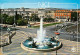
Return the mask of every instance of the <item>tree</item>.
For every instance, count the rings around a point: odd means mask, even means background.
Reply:
[[[0,15],[0,24],[1,22],[1,13]]]
[[[1,22],[1,8],[0,10],[0,24]]]
[[[18,20],[17,21],[18,25],[27,25],[28,24],[28,20],[27,19],[23,20],[25,19],[20,19]]]
[[[22,16],[18,14],[15,16],[16,20],[19,20],[17,19],[22,18]]]
[[[8,16],[6,20],[6,23],[9,24],[13,24],[14,22],[14,16]]]
[[[22,16],[16,13],[15,18],[14,16],[15,20],[16,25],[17,24],[17,20],[22,19]]]
[[[71,21],[77,21],[77,12],[71,12]]]
[[[44,18],[44,20],[42,21],[49,22],[53,22],[55,20],[52,18]]]
[[[24,25],[28,24],[28,20],[26,19],[22,20],[24,21]]]
[[[23,25],[24,24],[23,20],[17,20],[18,25]]]
[[[5,14],[0,15],[3,17],[1,18],[4,24],[5,22],[6,24],[6,21],[8,17],[8,16],[9,15]]]
[[[32,13],[34,14],[31,14],[30,20],[33,21],[40,21],[39,17],[38,19],[38,14]]]

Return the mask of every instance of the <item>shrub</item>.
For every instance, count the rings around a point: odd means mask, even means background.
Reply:
[[[26,20],[19,19],[18,21],[17,19],[17,24],[20,25],[27,25],[28,21]]]
[[[44,21],[47,22],[53,22],[55,20],[52,18],[44,18]]]
[[[14,17],[12,16],[8,16],[5,21],[7,24],[13,24],[14,22]]]

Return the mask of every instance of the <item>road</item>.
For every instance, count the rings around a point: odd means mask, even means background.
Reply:
[[[78,41],[76,40],[80,41],[80,33],[79,35],[75,35],[73,39],[73,34],[71,34],[64,31],[66,30],[62,29],[57,31],[60,33],[59,38],[64,39]],[[56,25],[52,25],[54,26],[49,26],[44,28],[46,31],[46,35],[50,37],[53,36],[55,36],[54,31],[55,33]],[[36,34],[38,29],[40,28],[18,28],[20,27],[16,28],[19,29],[15,31],[23,31],[27,32],[34,33]],[[4,31],[0,32],[0,34],[1,32],[0,37],[2,33],[3,36],[3,34],[7,32],[8,31]],[[78,38],[78,39],[77,40],[77,38]]]
[[[27,53],[31,53],[29,55],[33,55],[34,52],[35,53],[35,52],[30,51],[26,51],[21,48],[20,44],[23,40],[27,40],[25,39],[29,36],[27,35],[35,36],[34,33],[36,34],[37,33],[37,29],[39,28],[16,28],[19,30],[16,30],[16,34],[12,39],[12,43],[10,45],[3,47],[3,52],[5,53],[9,53],[9,55],[13,55],[11,54],[15,53],[19,55],[20,54],[24,54],[24,53],[28,55],[29,54]],[[57,53],[59,53],[57,54],[64,53],[60,55],[65,55],[63,54],[68,55],[65,53],[69,53],[70,54],[71,52],[71,55],[76,55],[74,54],[73,53],[71,50],[74,45],[77,50],[77,42],[75,42],[78,40],[75,40],[76,38],[73,38],[73,35],[65,32],[60,32],[59,39],[60,37],[59,41],[63,44],[63,47],[59,49]],[[54,31],[55,33],[54,28],[55,30],[55,26],[49,26],[43,29],[46,29],[47,35],[49,37],[55,36]],[[37,52],[36,53],[38,53],[38,55],[51,55],[53,53],[56,55],[56,51],[51,51],[53,52],[49,52],[45,54],[41,54]],[[76,41],[69,41],[70,40],[74,40]],[[64,40],[67,39],[69,40]],[[74,53],[76,53],[75,51]],[[75,35],[75,37],[76,37],[76,36]],[[79,46],[80,46],[80,45],[79,44]],[[78,52],[79,52],[79,51],[78,50]],[[34,54],[35,55],[37,54]],[[78,55],[78,54],[77,53],[77,55]]]
[[[70,34],[66,32],[58,32],[60,33],[59,38],[64,39],[76,41],[78,41],[76,40],[80,41],[80,34],[77,36],[76,34],[73,38],[73,34]],[[46,35],[50,37],[53,36],[55,36],[54,32],[56,32],[54,30],[55,26],[53,25],[54,26],[49,26],[43,29],[46,29]],[[37,33],[38,28],[17,28],[20,29],[16,31],[23,31],[33,33]],[[53,30],[52,31],[52,29],[53,29]],[[77,38],[78,38],[78,39],[77,40]]]

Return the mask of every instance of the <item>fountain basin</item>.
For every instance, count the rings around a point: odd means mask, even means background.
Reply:
[[[44,51],[55,50],[61,47],[61,42],[58,41],[57,43],[56,40],[52,41],[49,40],[50,38],[46,38],[44,39],[48,39],[48,41],[53,44],[50,46],[44,43],[42,44],[38,43],[40,42],[36,43],[36,46],[29,45],[33,43],[32,42],[28,40],[28,39],[22,42],[21,43],[21,47],[25,50],[29,50],[40,51]]]

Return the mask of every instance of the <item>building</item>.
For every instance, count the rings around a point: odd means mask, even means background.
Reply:
[[[0,24],[1,22],[1,8],[0,10]]]
[[[78,21],[80,21],[80,10],[78,10]]]
[[[27,13],[29,13],[28,16],[32,16],[30,15],[34,13],[39,15],[37,16],[39,17],[44,15],[45,17],[45,9],[37,9],[25,8],[18,8],[14,9],[10,8],[8,9],[3,9],[1,10],[1,14],[6,14],[10,16],[14,16],[15,15],[15,11],[17,11],[17,14],[25,16],[27,16]]]
[[[38,14],[37,12],[39,19],[41,16],[45,16],[45,10],[41,8],[39,9],[38,10]]]
[[[1,8],[0,10],[0,15],[1,13]]]
[[[27,16],[27,14],[28,12],[30,17],[32,13],[36,13],[37,9],[33,9],[25,8],[18,8],[14,9],[10,8],[8,9],[2,9],[1,12],[2,14],[6,14],[10,16],[14,16],[15,15],[15,11],[17,11],[17,14],[23,15],[22,14],[25,16]]]
[[[10,16],[14,16],[15,15],[15,11],[17,11],[17,14],[25,16],[27,16],[27,13],[29,13],[28,16],[31,16],[32,13],[38,14],[39,19],[41,15],[42,16],[46,17],[46,11],[48,16],[51,15],[49,16],[53,17],[53,13],[49,13],[47,12],[51,10],[49,9],[45,9],[41,8],[37,9],[27,8],[22,8],[24,7],[21,8],[17,8],[13,9],[11,8],[5,9],[1,9],[1,14],[6,14]]]
[[[23,8],[17,8],[13,9],[13,8],[4,9],[0,9],[1,10],[1,14],[6,14],[10,16],[14,16],[15,15],[15,11],[17,11],[17,14],[21,15],[25,17],[28,15],[29,16],[31,16],[33,13],[38,14],[39,19],[41,17],[39,16],[44,16],[44,18],[53,18],[59,20],[69,21],[71,18],[71,12],[76,12],[74,11],[78,12],[76,10],[69,10],[63,9],[65,10],[60,9],[48,8],[43,9],[45,8],[35,8],[37,9],[31,8],[27,8],[21,7]],[[79,19],[80,17],[80,11],[77,13],[79,13]]]
[[[49,11],[51,12],[46,13],[46,18],[55,18],[54,13],[54,11]]]
[[[69,19],[71,19],[71,12],[73,11],[69,10],[55,10],[54,14],[55,18],[61,20],[59,19],[66,21]]]

